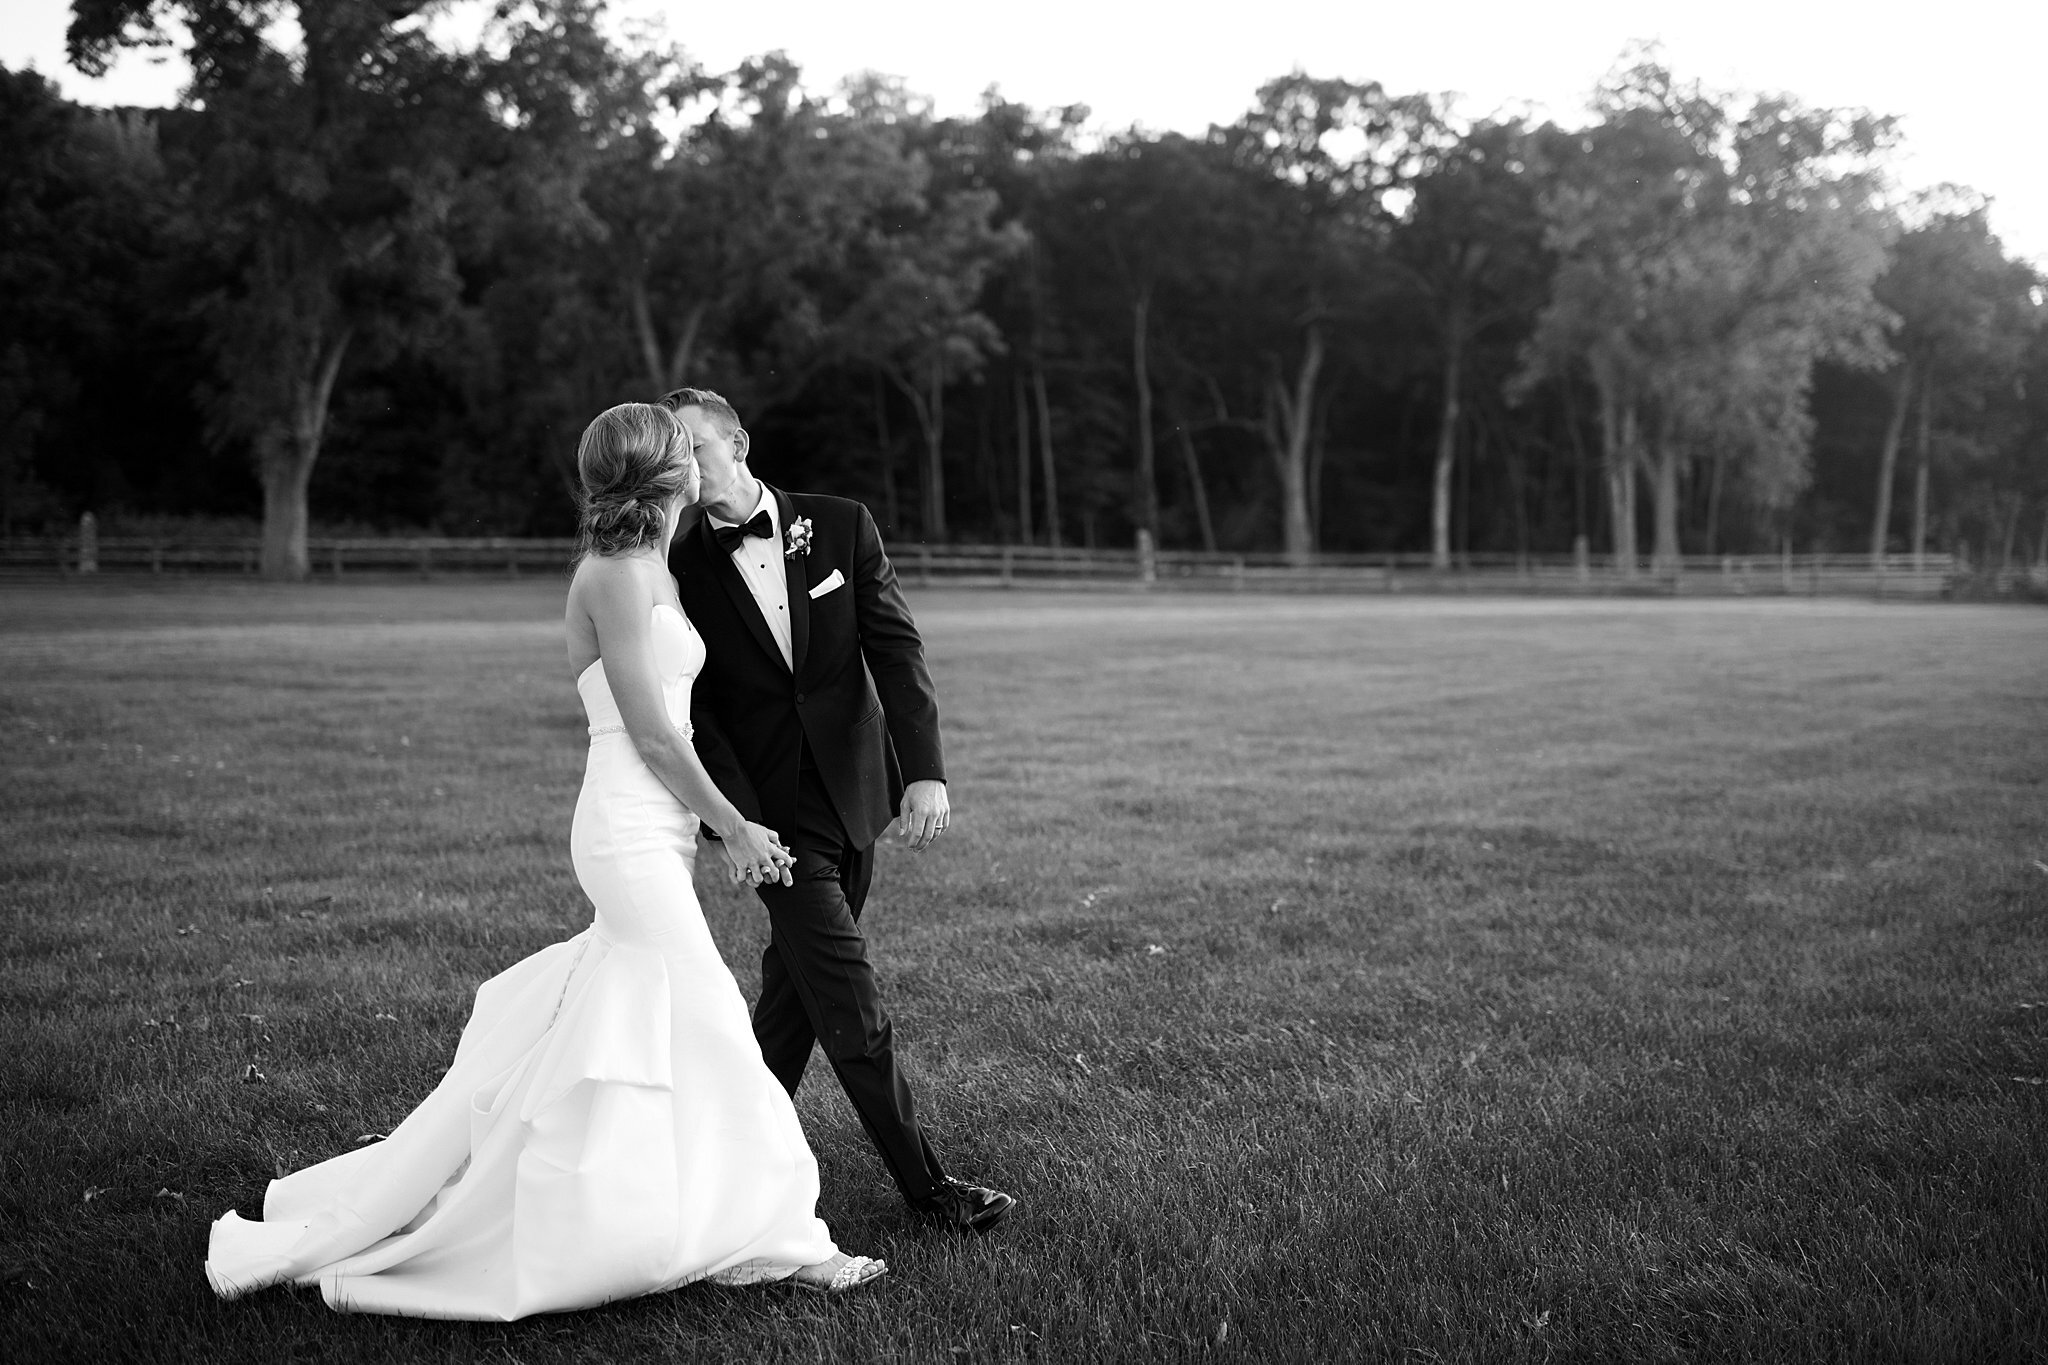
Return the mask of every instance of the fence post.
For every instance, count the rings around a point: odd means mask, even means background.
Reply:
[[[161,542],[157,540],[152,540],[150,546],[150,569],[153,574],[161,574],[163,570],[163,551]]]
[[[79,520],[79,574],[95,574],[98,570],[98,544],[97,523],[95,515],[89,510],[82,513]]]
[[[426,579],[431,573],[431,547],[429,543],[423,540],[418,545],[418,570],[421,577]]]
[[[1012,547],[1006,544],[1001,548],[1000,573],[1001,581],[1005,587],[1012,586],[1012,568],[1013,554]]]
[[[1782,587],[1785,594],[1789,596],[1795,591],[1793,573],[1792,552],[1788,535],[1781,543],[1781,567]]]
[[[928,545],[921,542],[919,546],[919,557],[921,580],[921,586],[930,587],[932,574],[930,549]]]
[[[1140,581],[1149,585],[1156,581],[1157,572],[1155,543],[1151,530],[1140,527],[1137,532],[1137,549]]]
[[[341,542],[337,540],[330,545],[330,565],[332,576],[338,580],[343,576],[343,554]]]
[[[1583,534],[1579,534],[1574,537],[1573,547],[1575,580],[1582,587],[1590,584],[1590,549],[1589,538]]]
[[[1231,572],[1233,580],[1233,591],[1242,592],[1245,587],[1245,562],[1242,556],[1235,556],[1231,562]]]

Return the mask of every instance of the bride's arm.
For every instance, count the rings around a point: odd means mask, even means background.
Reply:
[[[595,630],[606,679],[628,735],[642,759],[682,803],[727,842],[737,865],[744,867],[789,862],[774,832],[746,818],[709,777],[692,744],[672,724],[654,655],[651,619],[656,600],[647,572],[624,560],[594,559],[585,571],[589,588],[584,604]]]

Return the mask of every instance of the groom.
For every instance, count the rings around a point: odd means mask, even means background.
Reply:
[[[910,846],[922,851],[946,830],[949,812],[935,694],[918,635],[871,517],[860,503],[833,497],[786,493],[764,486],[749,470],[750,439],[729,402],[708,390],[683,388],[661,399],[695,438],[703,517],[672,543],[668,560],[682,605],[706,644],[708,658],[692,689],[694,744],[710,776],[745,816],[775,829],[795,856],[793,885],[760,885],[771,926],[753,1027],[767,1065],[793,1096],[818,1041],[911,1208],[943,1225],[983,1232],[999,1223],[1016,1201],[1009,1195],[948,1177],[917,1119],[858,923],[871,880],[875,841],[896,817]]]

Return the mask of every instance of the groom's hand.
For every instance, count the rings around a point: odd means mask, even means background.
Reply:
[[[898,825],[898,834],[914,850],[921,850],[929,846],[947,827],[951,815],[946,785],[943,781],[927,779],[909,783],[904,792]]]

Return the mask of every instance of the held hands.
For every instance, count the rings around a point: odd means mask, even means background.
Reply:
[[[748,820],[737,830],[723,839],[720,846],[725,855],[732,881],[756,887],[770,884],[793,885],[794,856],[781,842],[775,831]]]
[[[903,795],[897,833],[912,849],[920,851],[931,845],[950,823],[950,808],[946,784],[942,781],[927,779],[909,783]]]

